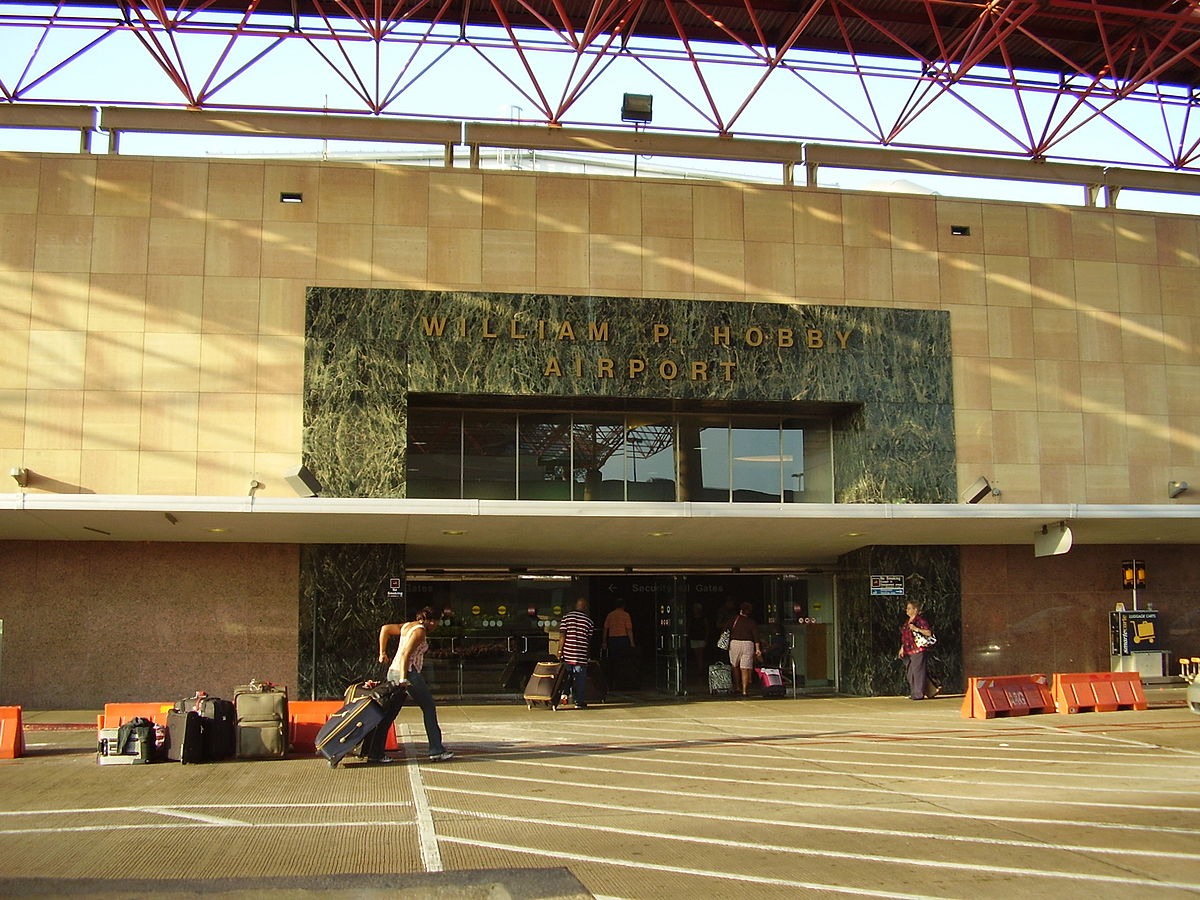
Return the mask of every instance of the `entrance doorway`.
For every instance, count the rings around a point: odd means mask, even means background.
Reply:
[[[562,614],[572,609],[577,598],[586,597],[596,628],[592,654],[607,675],[611,694],[646,692],[675,697],[708,695],[708,666],[729,660],[716,646],[717,636],[743,602],[750,604],[769,662],[777,661],[792,694],[831,690],[837,685],[836,612],[831,575],[754,574],[470,575],[410,578],[405,588],[408,614],[428,605],[443,613],[426,658],[427,678],[436,694],[447,697],[519,694],[535,661],[549,658]],[[633,622],[634,646],[620,653],[603,647],[604,619],[621,604]]]

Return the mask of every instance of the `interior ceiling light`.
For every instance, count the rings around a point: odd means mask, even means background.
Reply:
[[[303,203],[304,201],[303,194],[299,192],[280,192],[280,203]]]
[[[452,536],[457,536],[465,534],[465,531],[459,530],[443,530],[442,533],[443,535]]]
[[[664,537],[669,536],[673,533],[669,532],[661,531],[663,532],[654,532],[648,533],[648,536],[653,537]]]
[[[228,529],[223,527],[211,527],[206,530],[211,533],[224,533],[228,531]]]

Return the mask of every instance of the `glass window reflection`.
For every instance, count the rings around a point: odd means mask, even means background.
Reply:
[[[463,430],[463,497],[478,499],[516,499],[516,416],[512,414],[493,414],[474,412],[464,415]]]
[[[571,500],[571,417],[567,415],[541,414],[524,414],[518,420],[518,441],[519,447],[517,464],[518,498],[536,500]]]

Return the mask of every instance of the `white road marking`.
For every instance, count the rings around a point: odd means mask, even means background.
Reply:
[[[414,762],[406,766],[408,771],[416,817],[422,862],[426,872],[443,872],[443,865],[437,841],[437,835],[421,775],[421,767]],[[401,726],[408,759],[416,761],[419,757],[410,726],[406,724]]]
[[[895,807],[877,806],[839,802],[827,803],[799,800],[774,798],[760,802],[773,805],[818,810],[842,810],[893,815],[900,813],[907,817],[920,816],[958,820],[979,821],[979,815],[975,813],[962,813],[930,808],[907,807],[901,810]],[[1000,815],[989,813],[986,821],[1030,825],[1047,825],[1171,834],[1200,835],[1200,829],[1118,823],[1081,821],[1077,819],[1056,819],[1033,817]],[[547,782],[546,777],[537,777],[489,773],[463,768],[452,773],[460,777],[526,782],[544,786]],[[658,788],[632,787],[622,784],[619,789],[626,792],[679,797],[680,791]],[[599,787],[595,782],[572,781],[558,775],[553,779],[556,786],[590,789]],[[742,794],[706,793],[703,798],[744,802],[747,798]],[[729,779],[704,779],[728,785]],[[601,785],[608,790],[614,789],[611,780]],[[602,770],[616,771],[623,775],[629,774],[619,770]]]
[[[822,891],[830,893],[883,898],[887,900],[930,900],[930,893],[912,894],[885,891],[878,889],[857,889],[839,885],[770,878],[757,875],[753,876],[636,861],[588,856],[571,852],[555,851],[554,859],[609,866],[616,866],[676,874],[735,881],[746,887],[748,894],[755,887],[784,887]],[[477,840],[442,836],[440,841],[541,857],[546,857],[546,850]]]
[[[1200,854],[1130,849],[1126,847],[1100,847],[1093,845],[1075,845],[1046,842],[996,839],[992,837],[974,837],[956,834],[938,834],[935,839],[940,842],[955,842],[1028,849],[1117,855],[1200,861]],[[669,816],[712,821],[710,812],[689,812],[659,807],[644,807],[604,803],[589,799],[585,802],[548,796],[535,797],[528,794],[513,794],[491,791],[485,795],[489,798],[511,799],[526,805],[545,803],[657,816]],[[803,822],[786,819],[772,819],[743,816],[725,812],[721,815],[724,822],[807,830],[908,838],[930,838],[929,831],[889,829],[855,826],[844,826]],[[445,787],[429,787],[431,791],[438,792],[479,796],[480,791]]]
[[[927,869],[980,872],[1002,875],[1015,875],[1117,885],[1195,891],[1197,887],[1195,883],[1180,883],[1148,879],[1049,871],[1039,869],[946,861],[926,856],[918,859],[841,851],[831,852],[806,848],[764,844],[743,840],[734,840],[667,834],[620,827],[594,825],[567,819],[538,819],[525,816],[522,824],[538,824],[560,829],[564,828],[612,834],[629,837],[674,841],[740,850],[750,849],[801,856],[910,866]],[[461,810],[454,811],[459,815],[491,820],[510,822],[510,817],[485,812]],[[553,855],[559,856],[558,850],[553,850]]]
[[[981,796],[937,792],[936,783],[921,786],[921,799],[954,801],[975,800],[997,803],[1036,803],[1064,807],[1081,807],[1107,809],[1195,813],[1196,806],[1174,806],[1155,804],[1111,803],[1084,800],[1039,798],[1035,801],[1027,798],[997,796],[991,793]],[[570,751],[560,748],[551,752],[561,760],[557,763],[535,762],[524,760],[498,759],[494,761],[508,765],[533,765],[576,768],[571,762],[562,761],[563,757],[587,759],[586,771],[611,773],[626,776],[632,773],[626,769],[608,768],[595,765],[596,753]],[[707,769],[715,768],[761,772],[763,766],[732,763],[715,764],[652,758],[631,753],[620,755],[621,762],[656,762],[676,767],[703,766]],[[884,794],[895,797],[898,791],[890,789],[859,785],[826,785],[809,782],[791,782],[797,790]],[[713,776],[695,775],[678,772],[648,772],[638,769],[638,774],[671,779],[724,782],[729,779]],[[744,787],[759,786],[777,788],[789,786],[787,782],[738,777],[738,783]],[[961,781],[956,783],[972,787],[990,788],[995,785],[985,781]],[[860,776],[865,773],[848,773]]]

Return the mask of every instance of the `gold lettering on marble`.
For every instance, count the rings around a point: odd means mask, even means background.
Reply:
[[[656,323],[652,325],[651,331],[652,341],[657,344],[668,338],[670,334],[670,326],[660,323]]]
[[[825,345],[823,330],[810,328],[805,331],[806,337],[806,346],[810,349],[822,349]]]
[[[630,358],[627,362],[627,370],[629,379],[636,379],[645,371],[646,367],[645,361],[639,358]]]
[[[714,326],[712,341],[714,345],[721,345],[728,346],[731,338],[731,328],[728,326]]]

